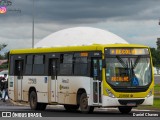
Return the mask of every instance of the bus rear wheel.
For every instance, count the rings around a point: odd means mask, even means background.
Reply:
[[[125,106],[121,106],[117,108],[119,109],[119,111],[123,114],[127,114],[131,112],[132,108],[133,107]]]
[[[35,91],[31,91],[30,94],[30,98],[29,96],[30,100],[29,98],[30,104],[30,108],[33,110],[45,110],[47,105],[46,103],[38,103],[37,100],[37,93]]]
[[[37,110],[38,106],[37,99],[37,95],[35,91],[31,91],[30,94],[29,98],[30,104],[30,108],[33,110]]]
[[[88,104],[88,100],[87,95],[86,93],[82,93],[80,99],[80,109],[82,113],[92,113],[94,109],[94,107],[93,106],[89,106]]]

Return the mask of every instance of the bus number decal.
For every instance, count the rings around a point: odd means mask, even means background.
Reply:
[[[121,94],[120,93],[119,98],[129,98],[129,94]]]
[[[119,98],[133,98],[133,94],[119,94]]]
[[[69,79],[65,80],[66,79],[62,79],[62,83],[69,83]]]
[[[36,78],[29,78],[28,80],[28,84],[36,84],[37,83],[36,80],[37,82]]]

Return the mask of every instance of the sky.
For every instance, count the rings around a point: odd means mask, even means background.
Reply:
[[[156,48],[156,42],[158,37],[160,37],[160,27],[159,23],[160,15],[160,0],[34,0],[35,2],[34,10],[35,26],[34,25],[35,33],[34,35],[35,39],[35,43],[36,43],[50,34],[63,29],[74,27],[78,27],[82,26],[99,28],[105,30],[107,30],[119,36],[127,41],[127,42],[132,43],[141,44]],[[10,1],[13,3],[9,6],[7,6],[7,14],[0,14],[0,44],[4,43],[8,44],[6,50],[24,48],[28,48],[32,47],[32,32],[33,0],[3,0],[6,1]]]

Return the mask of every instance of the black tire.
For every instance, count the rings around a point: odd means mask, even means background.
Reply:
[[[80,105],[64,105],[64,108],[68,111],[74,111],[78,110],[79,106]]]
[[[38,110],[38,104],[37,99],[37,95],[35,91],[32,91],[31,90],[29,99],[30,103],[30,108],[33,110]]]
[[[121,106],[117,108],[119,109],[119,111],[123,114],[127,114],[131,112],[132,108],[133,107],[125,106]]]
[[[29,98],[30,104],[30,108],[33,110],[45,110],[47,105],[46,103],[38,103],[37,100],[37,93],[35,91],[31,91],[30,96],[30,100]]]
[[[84,93],[82,95],[81,93],[80,102],[80,109],[82,113],[92,113],[94,111],[94,107],[92,106],[88,106],[88,100],[87,95],[88,94]]]

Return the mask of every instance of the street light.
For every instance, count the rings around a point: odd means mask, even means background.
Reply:
[[[33,1],[33,9],[32,13],[33,11],[32,16],[33,14],[32,19],[32,48],[34,48],[34,0]]]

